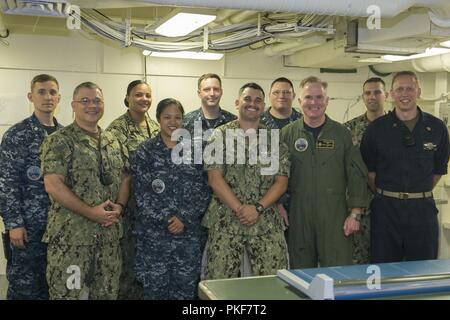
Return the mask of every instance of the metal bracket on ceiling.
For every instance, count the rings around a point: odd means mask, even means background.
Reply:
[[[128,8],[126,11],[125,24],[124,46],[124,47],[128,47],[131,46],[132,41],[131,36],[132,27],[131,24],[131,9]]]

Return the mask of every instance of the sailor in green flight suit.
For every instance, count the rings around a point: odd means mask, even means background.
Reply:
[[[282,141],[288,145],[291,157],[291,173],[289,181],[290,200],[288,245],[291,268],[302,268],[321,267],[352,264],[352,242],[351,235],[359,229],[359,216],[367,205],[367,170],[363,162],[358,148],[352,144],[351,133],[342,125],[325,115],[328,99],[326,91],[327,84],[316,77],[308,77],[301,82],[300,87],[301,91],[299,100],[304,116],[282,130]]]

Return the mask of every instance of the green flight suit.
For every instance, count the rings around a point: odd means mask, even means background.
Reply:
[[[288,246],[291,268],[299,268],[320,267],[352,264],[352,238],[344,236],[343,225],[351,207],[367,207],[367,171],[360,154],[358,147],[353,145],[351,134],[344,126],[327,117],[326,121],[315,143],[312,133],[306,129],[302,118],[283,128],[281,140],[288,146],[290,152],[291,166],[291,171],[289,183],[290,200]]]

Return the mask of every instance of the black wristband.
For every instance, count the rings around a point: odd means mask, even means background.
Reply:
[[[259,202],[256,202],[254,205],[258,214],[263,214],[265,209],[264,208]]]

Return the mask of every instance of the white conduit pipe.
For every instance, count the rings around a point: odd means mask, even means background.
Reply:
[[[220,1],[212,0],[141,0],[152,4],[171,5],[190,7],[224,8],[233,9],[280,12],[312,13],[322,15],[329,15],[363,17],[371,15],[371,11],[368,12],[368,8],[374,5],[380,9],[381,17],[393,17],[413,6],[419,1],[417,0],[380,0],[375,2],[374,0],[341,0],[337,1],[321,0],[295,0],[273,1],[249,0],[245,1],[239,0],[224,0]],[[441,0],[434,0],[429,2],[437,1],[441,2]],[[429,7],[429,4],[424,6]]]
[[[443,54],[434,56],[396,62],[391,64],[378,64],[373,67],[379,72],[385,73],[402,71],[403,70],[407,70],[421,72],[435,72],[450,71],[450,53]]]
[[[4,24],[3,17],[1,13],[0,14],[0,38],[6,38],[8,36],[9,32],[5,25]]]

